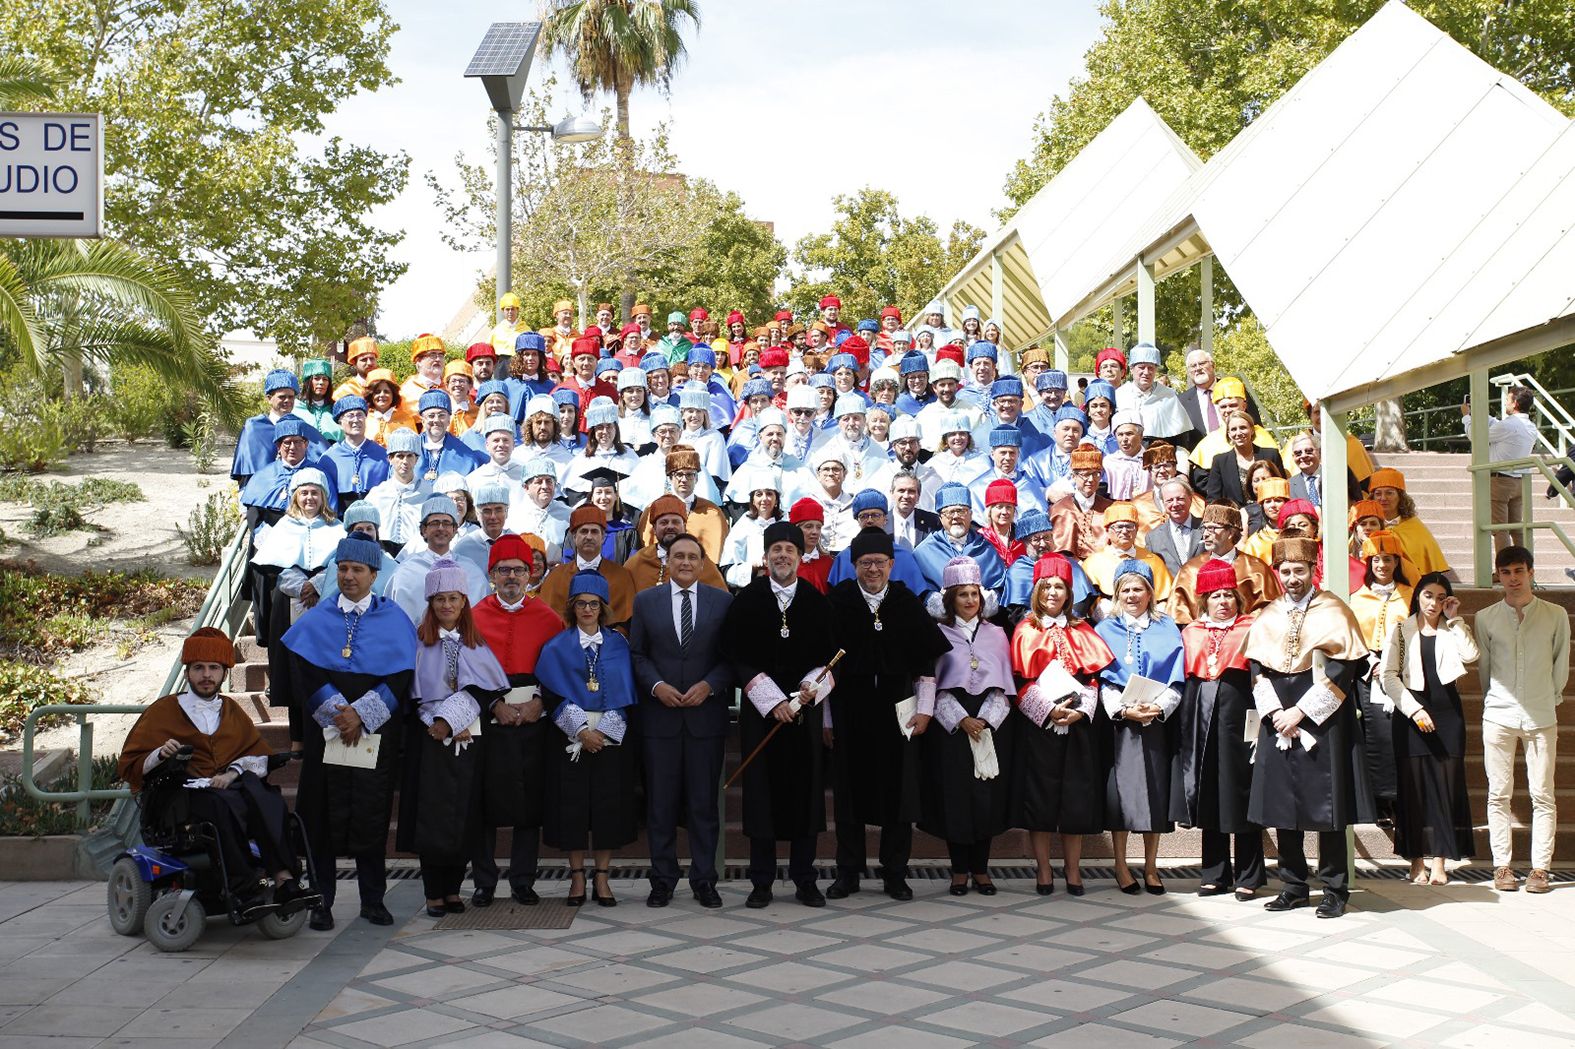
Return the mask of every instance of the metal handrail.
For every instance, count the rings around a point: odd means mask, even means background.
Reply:
[[[1534,423],[1537,440],[1551,455],[1564,456],[1575,443],[1575,419],[1556,397],[1530,373],[1513,373],[1491,377],[1489,383],[1504,388],[1523,386],[1532,390],[1534,394],[1534,412],[1543,422]],[[1547,439],[1543,432],[1544,425],[1552,428],[1557,434],[1559,439],[1557,445]]]
[[[114,704],[51,704],[34,708],[28,715],[23,725],[21,783],[28,794],[42,801],[77,802],[78,826],[86,826],[91,818],[91,805],[93,801],[128,799],[132,796],[129,788],[91,789],[93,757],[93,723],[87,719],[89,714],[141,714],[145,708],[140,705]],[[34,782],[34,735],[38,719],[56,714],[73,716],[77,720],[79,732],[76,790],[68,791],[44,791]]]
[[[239,622],[237,614],[237,599],[248,563],[249,531],[244,520],[237,528],[221,559],[220,567],[196,616],[192,629],[210,626],[221,626],[232,639]],[[158,695],[169,695],[177,690],[184,672],[184,667],[177,653]]]

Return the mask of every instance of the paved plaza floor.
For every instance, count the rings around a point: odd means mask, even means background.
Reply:
[[[119,938],[107,925],[101,883],[0,883],[0,1047],[185,1047],[560,1046],[895,1046],[904,1049],[969,1045],[1097,1047],[1242,1046],[1260,1049],[1378,1046],[1520,1049],[1575,1046],[1575,882],[1561,882],[1549,896],[1499,895],[1482,883],[1429,888],[1361,877],[1350,915],[1335,921],[1317,921],[1309,908],[1278,915],[1228,897],[1198,898],[1195,881],[1167,879],[1169,895],[1126,897],[1107,880],[1089,880],[1085,898],[1035,896],[1028,880],[1001,880],[998,896],[951,898],[943,880],[914,880],[915,901],[898,904],[872,889],[812,911],[781,891],[768,910],[744,909],[745,885],[724,884],[725,910],[703,911],[683,890],[665,911],[644,907],[645,884],[615,880],[618,908],[585,907],[567,929],[439,932],[421,910],[419,881],[395,881],[388,902],[401,921],[382,930],[357,919],[354,886],[342,885],[337,931],[270,943],[253,931],[214,924],[190,953],[162,956],[140,938]],[[545,882],[539,887],[558,896],[565,883]]]

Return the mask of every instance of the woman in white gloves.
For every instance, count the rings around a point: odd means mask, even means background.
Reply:
[[[1456,681],[1465,674],[1465,666],[1478,660],[1478,647],[1445,575],[1435,572],[1422,576],[1411,598],[1411,615],[1393,626],[1382,663],[1382,688],[1395,706],[1393,728],[1397,778],[1394,845],[1396,853],[1411,860],[1411,878],[1415,884],[1447,884],[1446,860],[1471,858],[1473,846],[1472,820],[1465,774],[1465,725]]]
[[[947,841],[951,859],[951,896],[966,896],[971,877],[973,888],[986,897],[997,893],[988,873],[991,839],[1007,828],[1011,736],[1007,695],[1014,689],[1008,636],[1001,628],[985,620],[980,567],[971,557],[953,557],[944,567],[939,628],[952,647],[937,660],[935,721],[943,731],[930,731],[923,736],[920,829]]]

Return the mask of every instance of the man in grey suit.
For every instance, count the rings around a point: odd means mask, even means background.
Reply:
[[[731,666],[722,653],[722,625],[732,599],[727,592],[698,582],[706,556],[698,538],[686,533],[672,540],[667,557],[668,582],[636,594],[630,637],[633,668],[638,689],[648,805],[647,834],[652,860],[650,907],[668,906],[679,879],[676,834],[682,806],[690,849],[689,881],[695,898],[705,908],[721,908],[715,860],[720,829],[718,801],[733,683]]]
[[[1162,484],[1159,495],[1166,516],[1149,530],[1145,538],[1146,549],[1163,560],[1173,577],[1179,572],[1182,566],[1202,549],[1201,519],[1191,514],[1192,489],[1183,479],[1175,478]]]

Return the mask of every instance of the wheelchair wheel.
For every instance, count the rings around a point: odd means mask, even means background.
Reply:
[[[153,901],[147,912],[144,931],[147,940],[161,952],[180,952],[189,949],[201,935],[206,921],[206,913],[200,901],[194,898],[185,904],[182,892],[170,892]]]
[[[286,916],[275,912],[267,914],[258,919],[255,924],[262,935],[270,939],[278,940],[291,938],[303,928],[308,916],[309,908],[301,908]]]
[[[134,936],[143,931],[145,917],[152,901],[152,886],[142,878],[137,864],[130,857],[122,857],[115,862],[109,875],[107,891],[109,920],[114,931],[123,936]]]

